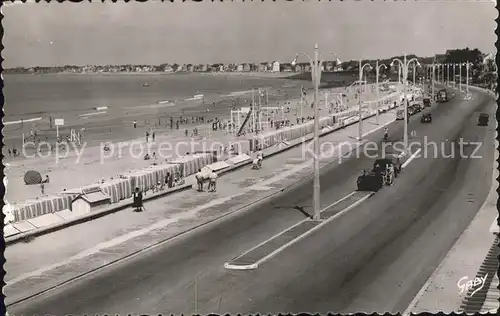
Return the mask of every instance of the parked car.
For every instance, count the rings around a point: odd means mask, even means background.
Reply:
[[[423,101],[423,103],[425,107],[431,107],[431,102],[430,98],[424,98]]]
[[[478,124],[476,125],[481,126],[487,126],[489,122],[489,115],[486,113],[481,113],[480,115],[479,113]]]

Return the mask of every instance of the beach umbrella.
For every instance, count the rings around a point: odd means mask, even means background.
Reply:
[[[24,176],[24,180],[26,185],[40,184],[42,181],[42,177],[40,173],[36,171],[32,170],[28,171],[27,171]]]

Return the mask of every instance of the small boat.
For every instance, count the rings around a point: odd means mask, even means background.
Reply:
[[[149,87],[149,82],[148,84],[147,82],[142,85],[144,87]]]

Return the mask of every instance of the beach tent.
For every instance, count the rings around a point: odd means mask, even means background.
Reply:
[[[14,222],[31,219],[45,214],[52,213],[66,209],[70,209],[71,201],[79,194],[62,194],[58,195],[41,198],[37,200],[29,200],[21,204],[13,205]]]
[[[25,172],[24,178],[25,184],[28,185],[40,184],[42,181],[42,177],[40,173],[36,171],[32,170]]]
[[[111,203],[115,203],[121,200],[127,199],[132,197],[134,188],[133,184],[133,180],[130,178],[117,178],[119,179],[114,179],[101,184],[100,185],[101,190],[110,197]]]
[[[191,175],[197,173],[199,169],[214,162],[214,155],[211,153],[199,153],[197,154],[182,156],[175,159],[170,163],[178,164],[180,165],[181,175],[182,177],[186,177]]]
[[[167,164],[153,165],[141,170],[130,172],[124,176],[131,179],[133,188],[137,187],[142,191],[146,191],[151,189],[155,187],[158,182],[163,182],[168,171],[173,175],[180,170],[180,166],[177,164],[173,164],[169,163]]]

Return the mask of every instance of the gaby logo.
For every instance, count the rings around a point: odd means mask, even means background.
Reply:
[[[482,277],[475,277],[474,279],[468,280],[467,276],[461,277],[457,283],[458,288],[460,289],[460,293],[459,294],[461,295],[468,292],[469,290],[474,289],[472,293],[470,295],[471,297],[477,292],[483,288],[488,274],[487,274]]]

